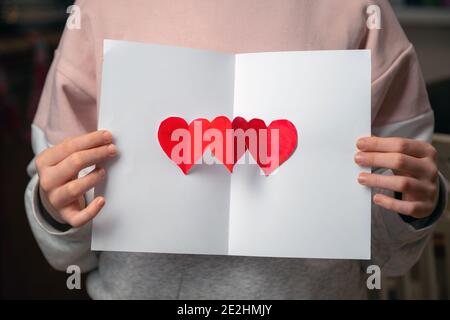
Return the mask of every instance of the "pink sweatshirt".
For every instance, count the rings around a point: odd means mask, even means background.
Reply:
[[[433,116],[414,49],[404,34],[387,1],[285,0],[92,0],[76,1],[81,10],[81,30],[65,30],[52,64],[33,125],[33,147],[36,154],[50,145],[61,142],[64,138],[96,130],[102,63],[102,47],[104,38],[164,44],[236,53],[246,52],[337,49],[372,49],[372,113],[373,133],[382,136],[399,136],[429,140],[433,130]],[[385,275],[399,275],[409,269],[418,258],[432,227],[428,225],[416,228],[402,220],[398,214],[373,206],[372,249],[372,260],[363,262],[342,260],[287,259],[104,252],[97,254],[90,251],[90,225],[66,231],[55,229],[41,214],[37,196],[38,178],[32,161],[29,168],[31,179],[26,192],[26,205],[28,217],[36,238],[50,264],[61,271],[71,264],[77,264],[86,272],[90,271],[87,283],[89,294],[95,298],[337,298],[365,298],[365,267],[369,264],[378,264]],[[366,27],[368,5],[376,3],[381,9],[381,30]],[[383,174],[392,174],[386,169]]]

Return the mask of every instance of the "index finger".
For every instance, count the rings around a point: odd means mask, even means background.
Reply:
[[[377,137],[374,136],[361,138],[357,141],[357,146],[359,150],[366,152],[375,152],[396,153],[400,153],[408,155],[414,157],[419,158],[423,158],[431,155],[431,148],[429,144],[425,142],[417,140],[395,137]]]
[[[96,131],[73,138],[70,138],[63,142],[47,150],[43,155],[43,161],[48,165],[52,166],[57,164],[72,154],[76,152],[93,148],[112,143],[112,135],[109,131],[103,130]]]

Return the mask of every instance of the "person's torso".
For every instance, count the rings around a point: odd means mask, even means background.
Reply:
[[[234,53],[272,51],[340,49],[359,49],[362,31],[365,27],[364,4],[357,2],[326,1],[318,5],[316,1],[274,0],[194,0],[172,1],[158,0],[129,1],[121,0],[106,4],[101,2],[91,2],[93,6],[104,6],[91,11],[98,13],[81,22],[91,28],[95,38],[96,71],[97,87],[100,88],[103,39],[114,39],[171,45]],[[359,261],[303,259],[282,259],[245,257],[102,252],[100,256],[99,267],[88,276],[88,291],[93,298],[108,298],[227,299],[253,298],[263,299],[365,298],[363,275]]]
[[[275,258],[191,255],[136,253],[122,253],[104,252],[100,254],[99,267],[88,276],[87,283],[88,293],[95,299],[359,299],[366,298],[365,279],[359,261],[310,259]]]

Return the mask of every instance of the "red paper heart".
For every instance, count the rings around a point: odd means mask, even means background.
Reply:
[[[232,135],[232,124],[230,120],[225,116],[220,116],[211,121],[210,128],[218,130],[218,132],[221,136],[219,141],[212,141],[210,145],[211,150],[211,154],[216,157],[231,173],[234,165],[233,160],[227,153],[231,152],[229,149],[231,146],[228,139],[229,139],[228,135],[231,133]]]
[[[256,143],[250,143],[247,139],[247,148],[266,175],[268,175],[281,165],[290,157],[297,147],[297,132],[296,128],[289,120],[281,119],[272,121],[270,125],[266,126],[265,122],[260,119],[253,119],[248,122],[248,128],[256,130]],[[272,145],[272,136],[276,133],[272,130],[278,130],[278,139],[274,139],[279,143],[278,158],[276,154],[272,156],[272,153],[276,153],[276,150],[271,149],[276,147]],[[261,129],[266,129],[266,134],[264,135]]]
[[[183,118],[175,117],[169,117],[162,121],[159,127],[158,134],[158,139],[160,144],[166,155],[176,163],[186,175],[189,171],[202,156],[205,150],[210,143],[209,141],[203,141],[203,134],[210,126],[210,122],[206,119],[201,118],[193,120],[189,125]],[[182,141],[190,146],[191,153],[185,157],[181,152],[178,154],[173,154],[173,150],[178,144],[179,146]],[[186,129],[190,136],[180,136],[180,139],[173,139],[173,132],[178,129]]]
[[[236,117],[232,122],[225,116],[218,116],[211,123],[210,128],[217,129],[222,135],[222,142],[217,151],[213,147],[214,143],[211,143],[210,147],[212,148],[211,152],[228,170],[231,174],[233,171],[233,167],[246,151],[246,144],[244,139],[240,145],[239,142],[239,135],[235,135],[235,129],[243,129],[242,134],[244,134],[248,126],[246,120],[241,117]]]

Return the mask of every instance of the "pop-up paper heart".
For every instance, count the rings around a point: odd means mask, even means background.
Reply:
[[[276,169],[290,157],[297,147],[297,131],[295,126],[289,120],[281,119],[272,121],[268,127],[262,119],[253,119],[248,122],[247,127],[249,130],[253,129],[257,132],[256,137],[256,143],[250,143],[247,139],[247,147],[253,157],[267,176]]]
[[[233,171],[233,167],[242,156],[247,149],[245,141],[244,139],[240,145],[240,134],[245,134],[247,125],[247,121],[241,117],[234,118],[232,122],[225,116],[220,116],[211,121],[210,129],[217,129],[222,135],[222,144],[218,146],[219,150],[213,148],[211,151],[212,155],[216,157],[229,171],[231,174]],[[235,134],[236,129],[243,129],[242,133]]]
[[[203,155],[206,148],[210,143],[210,141],[204,141],[203,134],[210,126],[210,122],[206,119],[201,118],[193,120],[189,125],[183,118],[175,117],[169,117],[161,122],[158,132],[158,139],[160,144],[166,155],[176,163],[185,175]],[[189,154],[184,154],[185,150],[190,150]],[[197,140],[193,138],[197,136]]]

